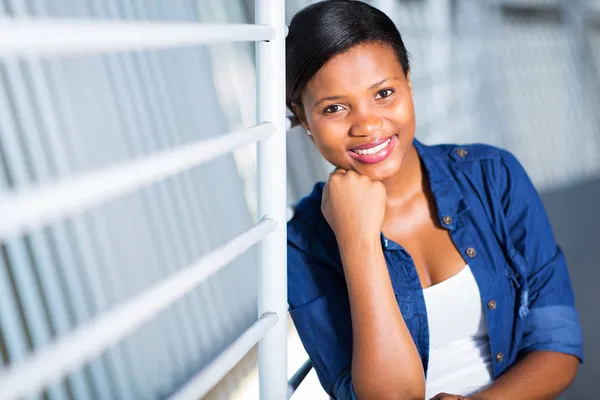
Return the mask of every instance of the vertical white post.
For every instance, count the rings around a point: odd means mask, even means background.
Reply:
[[[268,42],[257,42],[258,108],[258,122],[269,121],[275,124],[277,131],[275,135],[258,143],[258,191],[259,215],[274,219],[278,224],[276,231],[259,242],[259,275],[258,310],[259,316],[266,312],[275,312],[279,318],[277,323],[264,337],[259,343],[259,377],[260,399],[281,400],[287,399],[287,257],[286,228],[286,129],[285,82],[285,0],[255,0],[256,24],[274,26],[276,33],[275,38]]]

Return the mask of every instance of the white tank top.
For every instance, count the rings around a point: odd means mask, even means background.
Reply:
[[[461,272],[440,283],[424,289],[424,294],[427,311],[430,336],[429,364],[426,385],[426,398],[429,399],[441,392],[465,396],[471,395],[492,383],[492,362],[487,325],[479,289],[468,264]]]

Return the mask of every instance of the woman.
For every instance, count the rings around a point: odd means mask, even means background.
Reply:
[[[325,390],[336,399],[460,399],[544,399],[556,397],[572,383],[582,356],[582,336],[565,259],[556,244],[540,198],[519,162],[508,152],[485,145],[448,145],[426,146],[414,139],[415,125],[408,55],[399,33],[390,19],[374,8],[358,1],[332,0],[306,7],[292,19],[287,40],[287,101],[325,159],[337,168],[326,184],[319,184],[298,204],[295,216],[288,225],[288,289],[291,316]]]

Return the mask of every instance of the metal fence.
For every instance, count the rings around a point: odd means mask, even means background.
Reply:
[[[277,0],[257,0],[257,25],[206,25],[187,23],[118,22],[58,19],[3,18],[0,22],[0,54],[3,74],[2,135],[3,189],[0,198],[0,237],[3,253],[1,275],[3,364],[9,363],[0,373],[0,398],[14,398],[41,393],[47,386],[50,398],[127,398],[154,397],[162,390],[174,399],[201,398],[259,340],[261,393],[264,398],[287,398],[288,390],[286,371],[287,300],[286,296],[285,179],[284,3]],[[140,51],[189,46],[220,41],[257,41],[258,125],[248,129],[163,150],[156,146],[139,151],[145,141],[127,132],[118,142],[113,131],[98,136],[97,146],[115,146],[121,158],[101,161],[71,174],[70,156],[93,157],[75,133],[73,120],[84,117],[101,129],[111,129],[110,122],[123,126],[123,121],[106,121],[73,114],[72,97],[66,100],[65,87],[51,80],[70,80],[68,62],[78,62],[76,56],[115,51]],[[112,275],[107,283],[98,258],[117,273],[110,254],[116,250],[111,236],[125,230],[128,236],[124,260],[132,256],[131,251],[152,251],[152,245],[160,246],[164,237],[140,244],[145,238],[126,225],[158,217],[151,214],[166,205],[177,215],[181,200],[193,201],[193,194],[177,198],[174,205],[168,195],[158,199],[145,189],[161,180],[176,194],[191,189],[168,179],[243,146],[258,141],[259,213],[261,222],[180,269],[174,268],[162,277],[147,257],[144,261],[150,284],[128,299],[115,294],[123,276]],[[166,365],[128,368],[123,353],[133,353],[138,362],[165,362],[189,368],[179,357],[199,348],[191,342],[194,332],[162,331],[168,339],[152,348],[142,335],[124,348],[112,348],[145,323],[151,324],[161,311],[175,303],[255,243],[260,243],[258,320],[196,375],[178,389],[159,376]],[[96,64],[98,74],[84,77],[90,80],[103,79],[103,68],[119,72],[133,67],[136,73],[149,74],[143,68],[165,68],[164,59],[142,64],[139,60],[107,55]],[[116,226],[107,227],[100,215],[81,215],[123,196],[130,202],[142,202],[145,215],[126,215],[121,205]],[[173,107],[155,105],[153,124],[139,120],[126,126],[131,130],[177,129],[173,116],[162,115]],[[137,99],[129,93],[109,93],[120,88],[110,85],[76,99],[93,103],[97,96],[112,96],[118,106],[134,107]],[[4,13],[26,15],[23,2],[15,2]],[[158,81],[148,86],[153,90],[169,90],[156,74]],[[90,299],[85,290],[91,290],[95,308],[76,303]],[[93,276],[78,276],[77,263],[86,262],[85,272]],[[163,359],[153,360],[144,351],[162,352]],[[131,72],[123,75],[122,90],[134,76]],[[53,59],[58,56],[74,57],[64,64]],[[72,248],[75,237],[84,250]],[[194,231],[180,242],[195,239]],[[110,291],[116,300],[108,307]],[[166,261],[173,263],[182,259],[174,256]],[[135,117],[135,108],[124,111]],[[150,94],[145,101],[159,101]],[[157,377],[158,386],[147,381]],[[122,272],[133,267],[125,263]],[[65,142],[76,147],[66,150]],[[219,184],[209,189],[219,191]]]

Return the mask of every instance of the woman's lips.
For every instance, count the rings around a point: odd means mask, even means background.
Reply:
[[[367,144],[356,147],[348,151],[349,155],[356,160],[368,164],[375,164],[387,158],[392,151],[397,141],[397,136],[393,134],[393,136],[375,141]]]

